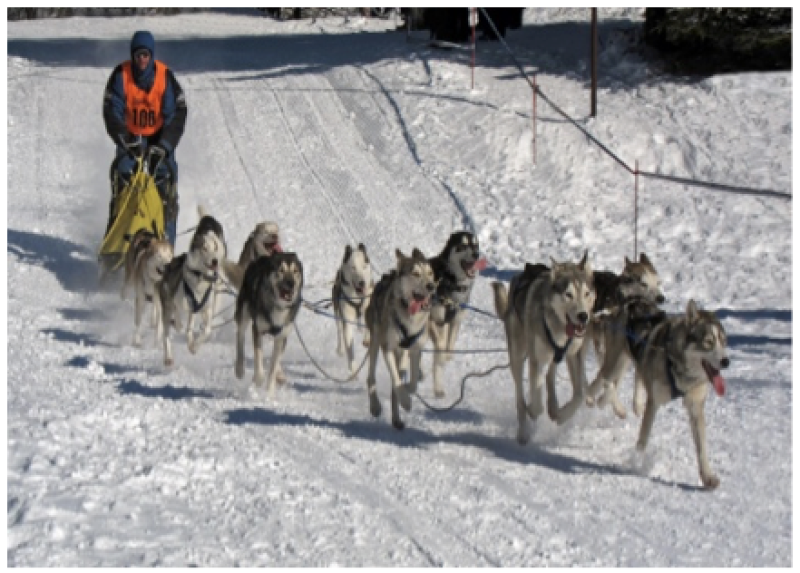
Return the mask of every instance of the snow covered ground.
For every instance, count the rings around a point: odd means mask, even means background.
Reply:
[[[113,66],[126,57],[131,33],[144,28],[155,33],[157,56],[173,67],[189,98],[189,123],[177,156],[181,168],[179,233],[195,225],[200,203],[222,222],[234,257],[256,223],[270,218],[281,224],[284,247],[299,253],[306,270],[305,300],[327,299],[345,244],[364,241],[379,272],[392,268],[394,248],[436,254],[454,230],[474,229],[490,265],[476,284],[470,312],[458,343],[462,353],[446,368],[448,397],[436,401],[428,380],[419,389],[425,399],[443,407],[458,398],[462,377],[506,362],[504,332],[493,314],[490,281],[507,280],[528,261],[577,260],[587,248],[594,268],[618,271],[634,252],[634,178],[540,99],[535,166],[532,160],[531,91],[499,43],[480,43],[472,90],[468,51],[430,49],[426,33],[395,32],[393,20],[274,21],[242,9],[168,17],[84,18],[7,23],[7,248],[7,561],[11,566],[792,566],[792,201],[642,179],[639,187],[638,248],[651,256],[663,279],[668,312],[681,313],[690,299],[718,312],[729,335],[728,395],[707,402],[709,460],[723,482],[715,492],[701,491],[686,412],[678,401],[660,411],[644,462],[633,457],[639,419],[583,407],[563,428],[539,419],[531,445],[517,445],[513,387],[508,369],[467,381],[464,401],[447,414],[433,413],[416,400],[403,433],[369,414],[364,379],[344,385],[326,380],[292,335],[284,367],[290,380],[273,401],[249,391],[252,350],[247,348],[247,384],[233,377],[234,335],[229,322],[193,357],[180,334],[174,337],[176,367],[166,372],[151,333],[143,350],[131,347],[132,303],[96,289],[95,255],[104,230],[108,195],[107,170],[113,151],[100,118],[102,90]],[[659,77],[629,49],[627,30],[641,19],[641,10],[602,9],[598,117],[589,119],[588,10],[526,10],[524,28],[508,32],[508,43],[550,98],[630,165],[646,170],[746,187],[792,192],[792,73],[729,74],[702,80]],[[333,375],[346,376],[346,362],[336,355],[335,322],[303,309],[296,325],[314,358]],[[388,412],[388,374],[379,365],[379,392]],[[570,394],[564,367],[558,383],[562,403]],[[230,317],[232,297],[224,298],[219,323]],[[623,381],[623,400],[631,402],[631,376]],[[598,367],[591,353],[586,368],[592,378]],[[182,234],[176,250],[185,251],[190,235]]]

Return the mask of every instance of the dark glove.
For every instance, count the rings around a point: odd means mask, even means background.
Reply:
[[[165,146],[159,143],[148,147],[148,151],[153,159],[157,161],[161,161],[167,156],[168,152]]]
[[[127,133],[119,135],[120,144],[127,150],[132,152],[137,150],[141,147],[142,143],[142,139],[140,136]]]

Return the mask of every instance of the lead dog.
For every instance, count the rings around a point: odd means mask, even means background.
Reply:
[[[586,384],[583,343],[596,295],[593,280],[593,274],[585,253],[580,263],[557,263],[554,259],[550,269],[542,265],[528,265],[525,272],[518,274],[512,279],[509,290],[500,282],[493,283],[496,312],[505,325],[511,373],[515,384],[518,425],[517,441],[523,445],[530,440],[529,417],[535,421],[543,412],[542,391],[546,371],[548,415],[560,425],[573,415],[583,400],[583,389]],[[559,409],[555,387],[555,377],[558,364],[565,358],[573,387],[573,397],[563,408]],[[526,404],[523,383],[523,368],[526,358],[529,363],[529,403]]]
[[[711,312],[700,310],[692,299],[688,302],[685,315],[668,317],[651,301],[642,299],[625,304],[613,315],[613,322],[626,328],[607,330],[608,346],[599,377],[604,381],[606,392],[613,392],[617,381],[633,359],[638,374],[634,410],[643,417],[636,449],[642,453],[646,448],[658,408],[674,399],[681,398],[688,413],[698,462],[700,478],[705,488],[714,489],[721,483],[710,467],[707,454],[704,406],[710,384],[720,397],[725,394],[725,381],[719,372],[731,364],[727,355],[727,336],[717,317]]]
[[[237,292],[241,289],[244,275],[247,268],[252,262],[262,256],[269,256],[276,252],[282,252],[279,228],[276,222],[264,221],[256,225],[244,245],[237,263],[227,259],[223,263],[225,274]]]
[[[242,379],[244,375],[244,346],[247,327],[251,325],[254,351],[254,372],[253,381],[258,388],[267,380],[267,391],[270,398],[274,397],[276,382],[283,378],[281,360],[301,302],[301,293],[304,281],[302,264],[296,254],[283,252],[259,258],[247,267],[236,301],[235,320],[237,325],[236,354],[234,369],[237,378]],[[273,349],[268,377],[264,374],[262,339],[265,333],[273,337]]]
[[[477,273],[485,268],[486,260],[480,258],[480,250],[478,240],[471,232],[461,231],[451,234],[441,253],[429,260],[438,284],[430,314],[430,337],[434,345],[433,368],[433,381],[435,397],[445,397],[442,381],[442,372],[445,362],[451,360],[456,341],[464,316],[463,306],[468,304]]]
[[[346,352],[349,368],[352,375],[356,370],[353,337],[354,326],[362,327],[366,309],[369,304],[374,287],[371,271],[371,264],[364,244],[360,243],[355,250],[350,245],[346,246],[343,260],[337,273],[332,292],[332,302],[337,325],[338,344],[337,353],[342,357]],[[364,346],[369,346],[370,342],[369,330],[366,330],[363,342]]]
[[[170,328],[173,318],[178,331],[182,328],[182,314],[188,317],[186,331],[188,347],[191,353],[196,353],[200,346],[210,337],[217,292],[215,286],[219,278],[219,271],[226,254],[226,249],[222,227],[216,219],[209,215],[200,207],[198,211],[201,217],[187,252],[173,259],[166,269],[163,281],[159,284],[159,292],[163,306],[162,318],[163,328],[164,364],[169,367],[174,363],[170,339]],[[203,328],[199,337],[195,338],[194,321],[196,315],[200,316],[203,322]]]
[[[422,348],[427,341],[431,298],[436,288],[434,273],[429,262],[418,249],[414,248],[411,257],[406,257],[400,250],[396,250],[397,266],[391,273],[384,274],[374,289],[371,302],[366,311],[366,323],[371,335],[369,350],[369,370],[367,378],[367,387],[371,415],[378,417],[381,412],[381,403],[377,396],[375,375],[379,353],[382,351],[390,376],[392,388],[391,401],[393,426],[397,429],[404,429],[404,424],[400,417],[399,405],[408,412],[411,407],[410,395],[415,392],[420,378],[420,365]],[[407,386],[402,383],[399,371],[399,365],[405,350],[409,353],[411,376]]]
[[[125,298],[127,288],[132,282],[135,294],[134,305],[134,321],[135,329],[132,342],[134,346],[140,346],[142,339],[141,330],[142,316],[147,302],[152,302],[152,323],[156,328],[156,339],[161,342],[163,326],[161,320],[162,306],[159,291],[159,284],[163,279],[167,267],[173,258],[173,249],[168,240],[157,238],[155,234],[145,229],[139,229],[131,241],[131,246],[126,254],[125,269],[125,277],[122,289],[121,296]]]

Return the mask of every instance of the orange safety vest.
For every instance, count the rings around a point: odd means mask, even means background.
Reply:
[[[125,118],[128,131],[135,135],[150,136],[156,133],[162,128],[164,121],[162,110],[162,100],[166,90],[167,72],[167,66],[157,59],[154,63],[155,67],[155,77],[153,87],[147,92],[138,87],[134,81],[131,60],[123,63],[122,68],[125,99]]]

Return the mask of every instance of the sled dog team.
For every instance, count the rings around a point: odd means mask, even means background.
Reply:
[[[586,252],[580,261],[528,264],[507,285],[493,281],[495,311],[504,324],[518,420],[517,441],[523,445],[531,439],[531,425],[545,411],[554,422],[561,425],[574,415],[582,403],[611,407],[620,419],[628,414],[616,394],[621,377],[633,366],[635,382],[633,409],[642,421],[636,450],[645,451],[658,407],[681,397],[689,416],[702,484],[711,490],[720,484],[709,464],[705,433],[704,406],[709,384],[720,397],[725,394],[725,382],[720,372],[729,365],[726,334],[718,318],[689,301],[684,314],[669,316],[658,306],[665,301],[657,271],[645,253],[635,262],[626,257],[623,272],[593,271]],[[133,345],[142,345],[141,320],[146,302],[151,300],[156,336],[163,346],[165,366],[174,365],[169,330],[183,330],[184,317],[188,348],[193,355],[209,337],[217,297],[223,286],[223,274],[237,292],[234,317],[236,324],[235,377],[242,379],[245,370],[244,347],[248,327],[253,341],[254,384],[274,396],[276,385],[287,381],[280,362],[302,301],[303,265],[295,253],[282,251],[278,226],[272,222],[259,223],[247,239],[237,263],[229,260],[222,226],[200,206],[200,219],[186,253],[174,257],[170,244],[142,230],[133,237],[126,259],[122,298],[132,284],[135,289]],[[429,259],[415,247],[409,256],[396,249],[396,266],[374,283],[366,246],[347,246],[332,289],[332,303],[337,325],[337,354],[345,356],[352,376],[356,373],[354,330],[363,330],[369,364],[366,378],[370,413],[378,417],[383,409],[376,388],[376,371],[381,353],[391,380],[391,417],[394,428],[404,428],[399,409],[408,410],[422,376],[421,353],[429,339],[433,343],[433,391],[438,398],[445,396],[442,379],[444,366],[451,358],[476,276],[486,266],[476,236],[464,231],[452,233],[440,254]],[[572,396],[566,404],[559,405],[556,392],[556,370],[565,361],[572,386]],[[600,368],[590,385],[584,368],[590,339]],[[264,373],[263,335],[272,337],[273,347],[268,373]],[[527,400],[523,381],[525,361],[529,364]],[[196,336],[194,322],[198,314],[203,326]],[[409,383],[404,383],[402,373],[410,369]]]

